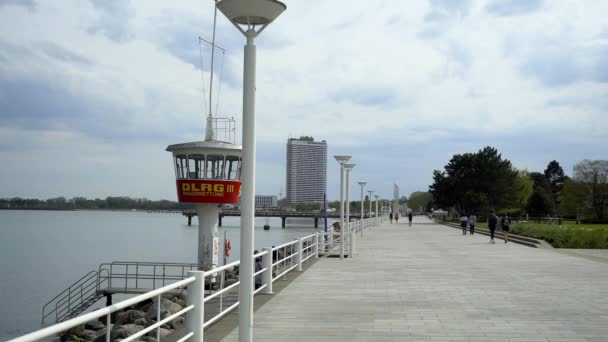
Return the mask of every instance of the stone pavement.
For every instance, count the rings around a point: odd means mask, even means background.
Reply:
[[[393,224],[385,223],[364,233],[363,238],[358,238],[356,258],[344,260],[325,258],[317,262],[255,312],[254,341],[332,341],[574,341],[608,341],[608,264],[544,249],[537,249],[499,241],[492,246],[485,235],[463,236],[459,230],[434,224],[425,218],[416,217],[411,228],[405,223]],[[238,341],[238,327],[225,337],[222,341]]]

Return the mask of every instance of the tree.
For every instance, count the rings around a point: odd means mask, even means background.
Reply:
[[[426,192],[418,191],[412,193],[409,198],[407,202],[408,207],[415,211],[424,211],[429,205],[433,198],[431,192]]]
[[[318,202],[301,202],[296,204],[295,209],[298,211],[308,212],[313,211],[320,210],[322,206],[322,203]]]
[[[607,210],[608,202],[608,160],[584,160],[574,166],[574,180],[584,184],[586,189],[586,203],[594,212],[598,221],[603,221]]]
[[[537,217],[546,215],[553,212],[553,202],[549,192],[547,192],[543,186],[539,186],[534,189],[534,191],[528,201],[527,206],[527,210],[529,215]]]
[[[565,181],[568,179],[559,163],[553,159],[548,165],[544,172],[544,174],[548,182],[552,197],[555,207],[559,207],[561,200],[560,195],[564,186]]]
[[[573,217],[586,216],[587,209],[591,209],[586,202],[586,187],[584,183],[574,181],[568,178],[565,182],[561,195],[562,199],[559,212],[562,217]]]
[[[516,199],[518,208],[523,209],[527,207],[528,201],[532,195],[534,191],[534,182],[526,170],[517,171],[517,177],[514,183],[514,190],[516,193]]]
[[[486,147],[477,153],[467,153],[460,155],[454,155],[442,171],[435,170],[433,174],[433,183],[428,189],[432,193],[434,202],[438,207],[445,208],[454,207],[460,212],[478,212],[493,207],[504,208],[514,205],[517,201],[517,197],[513,189],[518,173],[513,168],[510,161],[502,157],[495,148]]]

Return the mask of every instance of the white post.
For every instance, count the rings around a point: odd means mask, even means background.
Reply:
[[[344,259],[344,232],[345,228],[344,219],[345,212],[344,203],[344,174],[345,172],[343,163],[340,163],[340,259]]]
[[[296,265],[297,263],[296,271],[302,272],[303,249],[303,241],[300,237],[298,240],[297,238],[296,249]]]
[[[353,231],[349,233],[350,235],[350,250],[349,257],[352,258],[354,257],[355,249],[355,238],[356,232]]]
[[[365,185],[363,182],[359,182],[359,183],[361,186],[360,208],[360,228],[361,232],[360,233],[362,238],[363,234],[364,210],[364,204],[363,189]]]
[[[262,279],[263,285],[267,286],[260,292],[266,294],[272,294],[272,265],[273,261],[272,254],[272,248],[265,247],[261,250],[268,252],[262,256],[262,260],[263,268],[266,268],[266,271],[262,275]]]
[[[243,105],[242,146],[243,146],[242,155],[243,160],[242,171],[241,216],[240,249],[240,256],[241,260],[239,277],[240,281],[239,292],[239,341],[244,342],[253,341],[253,290],[254,284],[253,275],[254,267],[253,263],[254,241],[255,190],[256,140],[255,113],[255,94],[256,60],[255,31],[250,30],[246,32],[247,42],[244,49]]]
[[[378,197],[380,196],[376,195],[376,222],[377,226],[379,223],[378,207]]]
[[[199,226],[198,239],[198,259],[199,269],[208,271],[218,267],[219,259],[218,255],[219,247],[218,224],[219,218],[219,208],[217,204],[198,204],[195,206],[197,214]],[[213,276],[211,281],[215,281],[215,276]]]
[[[320,235],[317,231],[316,236],[314,252],[315,250],[315,258],[318,258],[319,256],[319,237]]]
[[[188,285],[187,297],[186,298],[187,306],[194,305],[194,309],[186,314],[186,326],[189,331],[193,332],[193,336],[191,337],[191,341],[199,342],[203,342],[203,337],[204,331],[203,327],[204,321],[204,291],[205,277],[203,271],[188,271],[188,276],[190,277],[194,276],[196,278],[195,282]]]
[[[350,174],[351,168],[347,168],[346,171],[345,196],[346,196],[345,203],[346,208],[345,227],[348,229],[347,232],[350,232],[350,179]]]

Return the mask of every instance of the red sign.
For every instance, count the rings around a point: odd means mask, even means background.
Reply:
[[[231,204],[238,204],[239,200],[241,181],[204,180],[198,179],[178,179],[177,182],[178,202],[197,203]]]

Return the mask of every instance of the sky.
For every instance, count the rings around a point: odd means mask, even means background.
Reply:
[[[351,182],[368,181],[368,188],[387,198],[392,196],[392,183],[398,184],[402,195],[429,188],[433,170],[442,169],[452,156],[493,146],[517,168],[543,172],[550,160],[557,160],[568,175],[582,159],[607,159],[608,144],[608,0],[422,0],[417,1],[285,0],[288,9],[257,38],[257,88],[256,99],[257,155],[256,194],[285,194],[286,139],[304,135],[328,141],[328,198],[339,198],[339,165],[330,156],[347,153],[357,165],[351,173]],[[176,200],[175,177],[167,145],[203,139],[208,90],[210,52],[207,45],[199,45],[198,38],[212,39],[213,1],[117,0],[0,0],[0,197],[48,198],[81,196],[90,197],[123,196]],[[216,42],[227,51],[217,57],[215,100],[219,115],[236,118],[239,144],[242,118],[242,82],[244,37],[219,13]],[[360,193],[354,184],[350,193]]]

